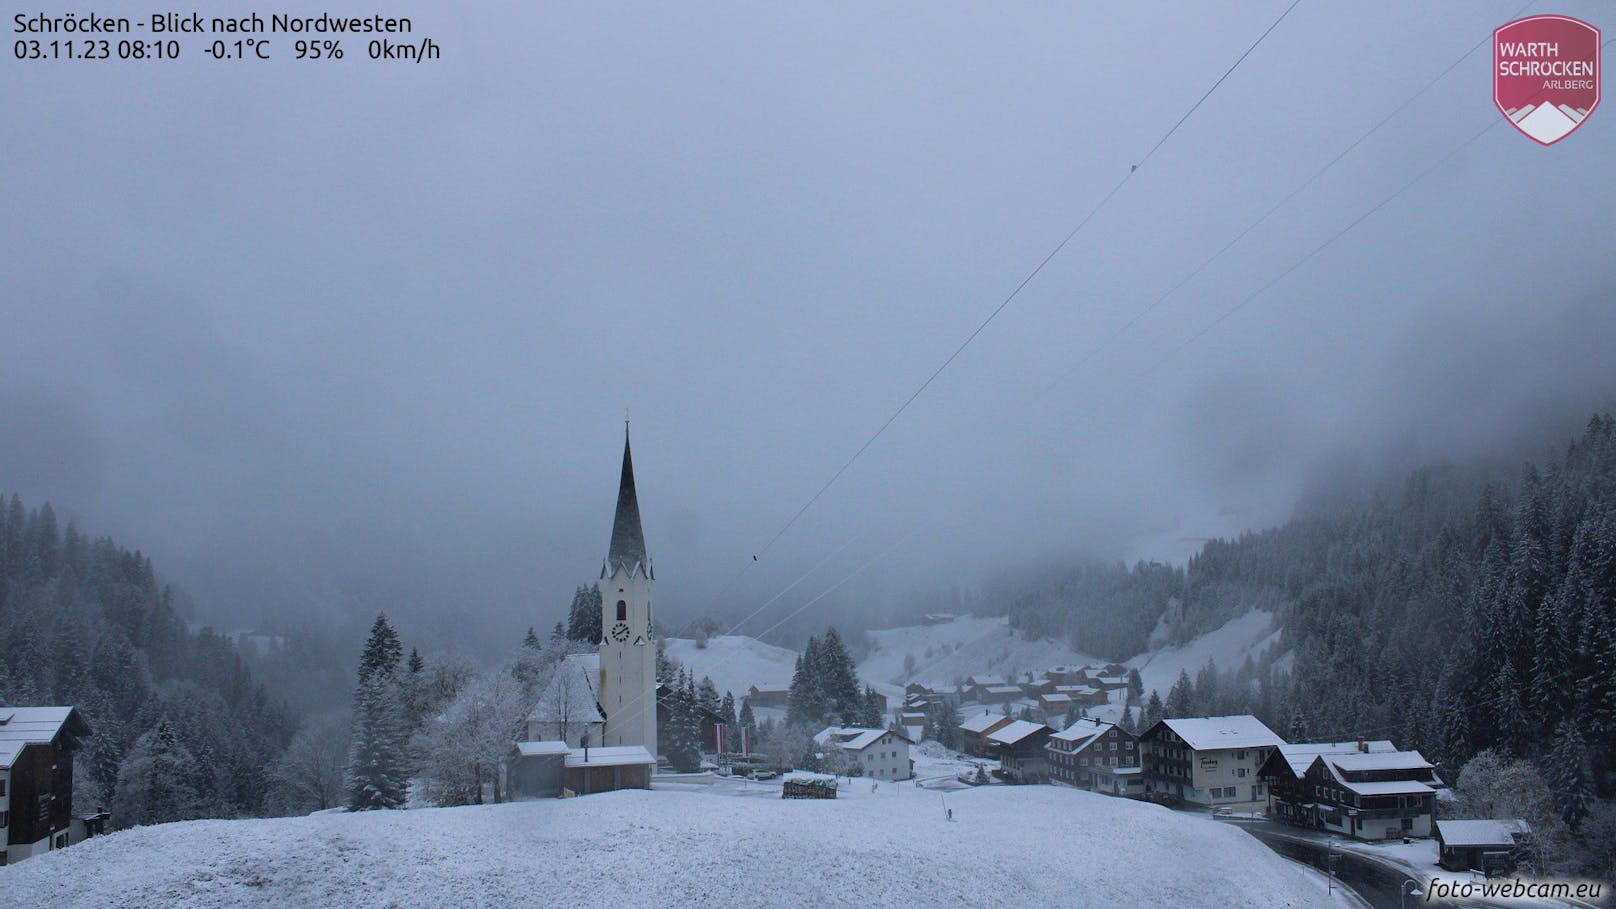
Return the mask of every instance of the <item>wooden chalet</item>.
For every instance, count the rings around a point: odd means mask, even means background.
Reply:
[[[1007,715],[989,712],[984,712],[963,721],[959,727],[962,734],[962,747],[965,752],[976,757],[993,757],[993,746],[988,739],[989,734],[1011,723],[1014,719]]]
[[[1049,773],[1046,744],[1054,730],[1045,724],[1015,719],[987,734],[987,739],[992,748],[992,754],[999,759],[1002,776],[1008,781],[1018,783],[1037,783],[1047,781]]]
[[[1137,737],[1116,725],[1081,717],[1065,730],[1049,735],[1047,746],[1050,779],[1077,787],[1114,795],[1139,795],[1143,787],[1140,771]]]
[[[73,809],[73,757],[83,739],[93,733],[77,709],[70,706],[40,706],[36,707],[0,707],[0,836],[0,865],[16,862],[49,850],[62,848],[101,831],[107,817],[102,813],[75,816]]]
[[[1297,825],[1325,830],[1357,839],[1374,841],[1403,837],[1426,837],[1432,834],[1432,814],[1436,790],[1443,785],[1432,764],[1416,751],[1399,751],[1389,740],[1281,744],[1267,758],[1257,775],[1268,788],[1271,817]]]

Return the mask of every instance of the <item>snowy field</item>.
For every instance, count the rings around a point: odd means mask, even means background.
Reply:
[[[692,639],[670,638],[666,641],[666,654],[692,671],[698,682],[704,675],[712,679],[720,695],[727,691],[733,692],[738,704],[752,685],[784,687],[791,682],[798,653],[792,650],[768,644],[745,635],[726,635],[709,638],[706,648],[698,648]]]
[[[1140,803],[1051,786],[990,786],[945,793],[862,780],[846,786],[837,801],[781,800],[776,786],[735,782],[681,783],[673,790],[634,791],[493,806],[354,814],[326,813],[291,819],[186,822],[119,832],[0,870],[0,891],[7,905],[69,907],[372,907],[872,906],[1135,905],[1304,907],[1329,905],[1306,874],[1235,828]]]

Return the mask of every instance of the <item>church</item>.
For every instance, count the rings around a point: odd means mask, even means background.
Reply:
[[[517,742],[508,767],[510,792],[518,798],[578,794],[626,788],[649,788],[657,751],[657,704],[656,649],[651,611],[654,570],[646,548],[637,497],[627,422],[616,508],[607,555],[598,576],[602,599],[602,634],[596,653],[568,655],[559,665],[527,720],[526,741]]]

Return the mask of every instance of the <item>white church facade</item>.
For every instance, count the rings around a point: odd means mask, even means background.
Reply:
[[[602,596],[602,635],[595,654],[575,654],[564,658],[540,696],[527,722],[526,741],[516,743],[508,768],[511,792],[516,798],[648,787],[658,749],[656,650],[651,610],[654,570],[646,548],[639,510],[627,424],[618,495],[608,552],[600,572],[599,584]]]
[[[607,558],[602,568],[599,582],[602,594],[602,639],[599,644],[599,702],[605,717],[602,745],[610,746],[642,745],[652,756],[657,753],[656,651],[652,615],[653,566],[646,550],[633,471],[630,443],[625,425],[625,440],[617,505]]]

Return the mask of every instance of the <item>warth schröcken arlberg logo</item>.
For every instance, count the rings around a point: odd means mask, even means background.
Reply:
[[[1494,31],[1494,98],[1496,106],[1521,133],[1544,145],[1551,145],[1572,133],[1586,121],[1600,101],[1600,31],[1596,26],[1564,15],[1534,15],[1507,23]]]

